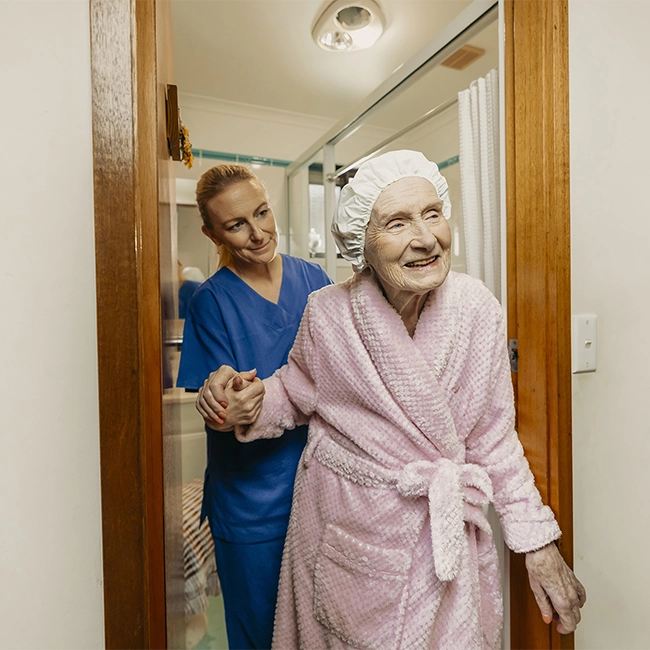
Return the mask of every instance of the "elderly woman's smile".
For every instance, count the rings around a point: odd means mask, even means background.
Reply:
[[[430,256],[426,258],[422,258],[411,262],[407,262],[404,266],[409,269],[413,269],[417,270],[421,272],[433,269],[441,259],[441,254],[435,254],[437,255]]]
[[[406,177],[389,184],[380,194],[373,208],[367,230],[365,244],[365,257],[368,264],[374,271],[390,302],[396,307],[392,298],[400,293],[400,303],[410,295],[423,295],[440,286],[447,277],[450,267],[451,232],[447,221],[442,214],[442,203],[431,181],[421,177]]]

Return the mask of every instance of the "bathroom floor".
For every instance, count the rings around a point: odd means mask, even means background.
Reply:
[[[208,596],[209,604],[207,612],[208,620],[208,631],[204,637],[198,643],[194,650],[228,650],[227,638],[224,615],[223,597],[221,595],[216,597]]]

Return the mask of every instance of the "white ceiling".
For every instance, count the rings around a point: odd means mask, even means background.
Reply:
[[[451,20],[471,3],[467,0],[379,0],[387,19],[387,29],[374,48],[360,52],[332,53],[320,49],[311,39],[311,28],[320,10],[332,0],[172,0],[175,78],[181,92],[337,119],[352,109],[400,65],[427,43]],[[488,54],[461,73],[438,67],[433,73],[424,105],[426,109],[447,98],[497,64],[496,24],[487,30],[472,41],[487,50]],[[418,94],[414,92],[403,98],[401,110],[413,112],[415,118],[423,112]]]

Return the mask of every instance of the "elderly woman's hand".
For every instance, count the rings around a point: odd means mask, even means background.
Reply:
[[[568,566],[560,554],[555,543],[551,543],[536,551],[527,553],[525,562],[529,577],[530,585],[545,623],[549,624],[554,618],[558,621],[557,631],[562,634],[569,634],[575,630],[581,618],[580,609],[586,601],[586,591],[573,572]]]
[[[262,381],[256,377],[251,381],[245,380],[238,374],[227,383],[225,390],[226,398],[228,405],[226,412],[226,420],[225,424],[234,429],[237,436],[244,437],[250,425],[256,421],[262,409],[265,387]]]
[[[226,393],[226,386],[234,377],[239,376],[245,382],[252,382],[256,376],[256,370],[239,372],[227,365],[223,365],[216,371],[210,374],[199,391],[196,402],[196,407],[209,428],[219,431],[229,431],[233,429],[233,424],[225,424],[228,401]],[[244,389],[244,384],[237,383],[238,390]]]

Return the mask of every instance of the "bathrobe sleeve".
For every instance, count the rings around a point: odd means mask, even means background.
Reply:
[[[311,297],[306,308],[292,349],[288,358],[288,362],[267,379],[264,380],[266,390],[262,410],[257,420],[248,430],[245,435],[236,435],[241,442],[247,442],[258,439],[280,437],[285,430],[290,430],[300,425],[307,424],[311,415],[315,410],[317,399],[316,383],[314,379],[317,366],[317,353],[311,329],[312,315]]]
[[[483,466],[491,477],[494,493],[494,506],[500,520],[506,544],[514,552],[529,552],[540,548],[560,537],[561,532],[551,509],[543,504],[521,444],[514,428],[515,415],[510,366],[506,345],[505,329],[501,309],[498,305],[490,309],[492,313],[480,318],[484,324],[482,330],[489,333],[490,328],[485,328],[485,323],[493,322],[493,338],[491,360],[492,371],[486,386],[487,394],[486,405],[482,415],[466,440],[466,457],[468,462]]]

